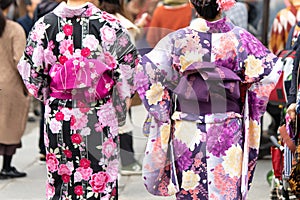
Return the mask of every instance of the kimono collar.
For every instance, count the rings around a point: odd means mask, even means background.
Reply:
[[[68,6],[65,2],[61,2],[54,10],[53,12],[58,16],[64,18],[71,18],[75,16],[84,17],[89,17],[93,15],[100,10],[93,4],[88,2],[82,5],[74,7],[70,6]]]
[[[226,17],[222,18],[222,19],[214,21],[211,22],[201,18],[194,19],[191,23],[190,26],[190,28],[195,30],[197,31],[209,33],[222,33],[227,32],[233,29],[234,26]]]

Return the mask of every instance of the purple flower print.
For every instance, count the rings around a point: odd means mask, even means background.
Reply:
[[[261,57],[266,55],[267,52],[266,51],[264,47],[254,36],[247,32],[243,32],[242,34],[241,32],[241,38],[242,44],[245,49],[248,53],[252,54],[257,57]]]
[[[227,58],[229,59],[219,59],[215,61],[215,63],[218,67],[219,66],[225,67],[232,70],[236,70],[237,66],[237,61],[231,57]]]
[[[176,139],[173,140],[174,144],[175,154],[175,158],[178,165],[179,170],[184,171],[182,170],[187,170],[191,165],[193,161],[192,157],[191,159],[192,153],[186,145],[180,141]]]
[[[249,114],[251,119],[254,120],[259,121],[261,116],[261,112],[264,110],[265,106],[265,101],[261,99],[258,98],[254,92],[250,92],[248,93],[249,97],[249,107],[250,105],[251,109],[249,109]]]
[[[147,77],[144,73],[145,72],[140,72],[136,73],[136,74],[134,78],[134,85],[136,86],[136,90],[139,94],[139,95],[142,100],[145,96],[145,93],[149,86],[148,82],[148,78]]]
[[[229,149],[233,143],[234,141],[234,133],[232,129],[226,124],[222,125],[214,125],[211,127],[209,129],[207,133],[207,148],[208,152],[212,153],[214,156],[219,157],[222,155],[225,155],[225,151]]]

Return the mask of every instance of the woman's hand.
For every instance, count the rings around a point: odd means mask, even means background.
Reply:
[[[294,121],[296,117],[296,103],[291,103],[293,104],[290,104],[289,108],[288,106],[286,113],[287,111],[287,113],[290,117],[292,121]]]

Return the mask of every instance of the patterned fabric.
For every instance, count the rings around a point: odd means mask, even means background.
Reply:
[[[281,50],[285,49],[286,44],[288,37],[289,32],[292,26],[299,22],[300,20],[300,5],[295,6],[291,5],[291,6],[281,10],[277,14],[274,20],[272,25],[271,34],[269,42],[269,49],[274,53],[277,55]],[[298,35],[300,31],[300,28],[298,28],[294,31],[293,36],[293,38],[297,38]]]
[[[154,119],[146,123],[149,130],[149,136],[143,164],[143,177],[147,190],[153,194],[163,196],[176,194],[177,199],[235,199],[245,199],[252,179],[257,160],[260,137],[260,117],[265,111],[269,94],[277,81],[281,72],[281,67],[275,64],[278,58],[267,49],[253,36],[245,30],[235,26],[225,18],[214,22],[209,22],[199,18],[193,22],[191,26],[174,32],[163,38],[153,50],[142,58],[134,79],[138,91],[148,111]],[[242,88],[240,96],[235,96],[232,88],[227,88],[222,91],[209,90],[210,96],[208,100],[197,101],[192,105],[190,100],[171,93],[176,87],[180,78],[194,62],[202,63],[204,67],[206,62],[215,64],[231,70],[239,76],[243,85],[249,85]],[[234,102],[240,108],[240,112],[235,112],[227,101]],[[217,104],[223,105],[225,112],[213,112]],[[196,97],[202,90],[190,90],[188,86],[185,94],[195,93]],[[219,101],[219,95],[223,93],[230,94],[226,100]],[[212,81],[204,73],[202,77],[208,82]],[[196,78],[189,79],[191,86],[196,82]],[[226,71],[220,68],[220,75]],[[173,105],[175,105],[175,112],[171,112]],[[246,104],[242,105],[242,97]],[[193,110],[186,109],[193,106]]]
[[[90,2],[78,7],[69,7],[63,2],[51,13],[40,19],[35,25],[29,36],[26,49],[22,58],[19,63],[18,68],[25,84],[31,94],[45,103],[45,144],[47,151],[46,159],[48,180],[47,185],[47,199],[55,200],[62,199],[117,199],[117,180],[119,160],[118,155],[118,126],[124,125],[126,106],[125,101],[126,97],[130,97],[133,92],[133,76],[134,68],[138,62],[136,49],[132,44],[126,30],[120,25],[118,20],[111,15],[101,11]]]

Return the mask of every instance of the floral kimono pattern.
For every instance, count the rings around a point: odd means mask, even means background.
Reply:
[[[29,35],[25,52],[18,65],[19,71],[27,88],[31,94],[45,103],[45,144],[47,152],[46,159],[48,180],[46,190],[47,199],[117,199],[118,153],[118,126],[124,125],[126,108],[125,99],[133,94],[133,76],[134,68],[138,62],[137,51],[130,41],[128,33],[113,16],[101,11],[91,3],[87,3],[79,7],[68,7],[63,1],[54,11],[40,19],[35,25]]]
[[[258,155],[260,136],[260,117],[264,113],[270,92],[277,81],[281,72],[281,66],[275,64],[278,58],[268,50],[253,36],[243,29],[235,26],[224,18],[214,22],[209,22],[202,19],[197,19],[188,27],[174,32],[163,38],[153,50],[142,58],[136,72],[134,82],[139,93],[152,119],[148,121],[147,131],[149,131],[149,136],[143,164],[143,178],[147,190],[154,195],[166,196],[176,194],[177,199],[198,199],[233,200],[246,199],[248,189],[252,179]],[[196,63],[199,76],[190,76],[182,88],[182,77],[193,72]],[[210,82],[213,77],[220,77],[216,82]],[[204,84],[197,88],[201,83],[200,78]]]

